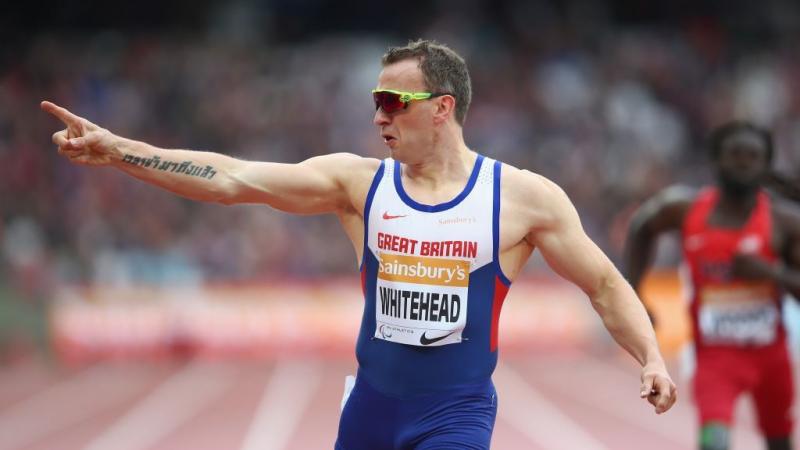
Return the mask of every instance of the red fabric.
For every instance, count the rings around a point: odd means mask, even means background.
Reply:
[[[499,318],[503,303],[509,289],[509,286],[503,283],[499,277],[495,277],[495,285],[493,302],[492,307],[492,316],[490,340],[490,351],[493,352],[497,350],[498,346],[498,338]]]
[[[752,395],[758,417],[759,426],[766,437],[783,437],[791,434],[793,424],[791,408],[794,395],[792,371],[789,357],[785,346],[772,346],[765,349],[750,349],[746,350],[720,347],[698,350],[697,359],[697,369],[693,382],[694,397],[698,407],[701,425],[714,421],[731,425],[735,403],[740,394],[748,392]]]
[[[695,341],[698,347],[713,345],[704,342],[698,328],[699,294],[703,288],[708,286],[733,287],[745,284],[744,280],[731,278],[729,273],[733,259],[738,252],[741,242],[746,238],[759,240],[760,245],[755,254],[770,262],[779,260],[772,247],[773,237],[771,206],[770,197],[764,192],[759,192],[756,205],[744,226],[738,229],[726,229],[709,226],[707,222],[719,199],[719,191],[715,188],[707,188],[700,193],[691,207],[683,224],[682,241],[684,260],[689,266],[693,292],[691,300],[690,310]],[[778,320],[774,345],[783,345],[785,341],[785,331],[782,325],[782,320]],[[781,292],[778,286],[772,283],[772,295],[780,312]]]
[[[362,268],[360,276],[361,280],[362,293],[366,298],[366,264],[364,264]]]
[[[772,247],[773,232],[770,197],[763,191],[758,194],[755,207],[745,224],[740,229],[726,229],[709,226],[708,220],[719,200],[719,191],[713,187],[701,192],[689,211],[683,226],[683,254],[689,267],[693,290],[690,309],[697,353],[697,369],[693,382],[694,396],[698,406],[701,424],[712,422],[730,423],[736,401],[740,394],[747,392],[753,396],[762,432],[768,437],[789,436],[792,428],[791,407],[794,396],[791,370],[780,313],[781,291],[777,285],[768,281],[756,283],[734,278],[730,272],[733,260],[737,253],[745,250],[773,263],[778,259]],[[775,338],[769,345],[727,342],[705,342],[700,330],[699,316],[704,288],[709,296],[706,300],[724,306],[736,301],[736,292],[744,293],[740,299],[749,299],[766,294],[764,301],[774,300],[779,316],[775,324]]]

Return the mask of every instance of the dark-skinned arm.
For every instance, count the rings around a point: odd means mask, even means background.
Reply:
[[[766,187],[791,200],[798,202],[800,202],[800,178],[796,177],[791,177],[787,174],[775,171],[769,171],[764,177],[763,182]]]
[[[796,208],[792,208],[788,211],[786,211],[781,220],[785,231],[786,241],[782,254],[784,263],[782,270],[779,270],[778,281],[795,299],[800,300],[800,211]]]
[[[680,230],[684,219],[695,193],[692,189],[680,186],[674,186],[664,190],[644,203],[635,213],[630,225],[625,247],[623,265],[626,278],[637,292],[640,290],[642,280],[652,262],[654,254],[654,248],[658,238],[662,233]],[[651,321],[654,317],[650,313]]]
[[[800,299],[800,210],[793,205],[782,202],[775,202],[773,216],[781,236],[779,252],[781,261],[775,264],[768,262],[761,258],[747,254],[738,254],[734,260],[733,275],[740,278],[753,279],[768,279],[780,285],[796,299]]]

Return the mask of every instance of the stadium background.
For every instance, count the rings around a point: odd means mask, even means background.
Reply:
[[[698,186],[711,180],[702,141],[709,128],[733,118],[748,118],[774,130],[777,147],[775,168],[791,176],[800,170],[800,63],[797,58],[800,4],[789,1],[566,1],[453,1],[385,3],[280,0],[267,2],[30,2],[0,5],[0,386],[0,449],[63,448],[329,448],[335,434],[341,378],[354,369],[353,346],[361,309],[353,250],[333,217],[293,217],[258,206],[224,206],[189,202],[109,170],[75,167],[57,156],[49,138],[61,125],[38,109],[39,100],[50,99],[118,134],[166,147],[212,150],[248,159],[294,162],[322,153],[344,151],[381,158],[386,152],[370,120],[374,112],[370,96],[385,48],[419,37],[439,39],[463,54],[471,70],[474,97],[465,128],[466,142],[475,150],[549,177],[562,186],[576,204],[588,234],[618,263],[630,214],[641,200],[673,182]],[[582,294],[556,278],[536,256],[510,294],[502,319],[497,448],[692,448],[695,426],[685,380],[678,409],[657,421],[636,398],[636,368],[611,342]],[[686,335],[676,274],[666,268],[652,282],[650,299],[662,319],[659,335],[679,380],[678,350]],[[758,448],[753,415],[741,408],[736,448]],[[658,265],[669,269],[679,258],[674,239],[661,244]]]

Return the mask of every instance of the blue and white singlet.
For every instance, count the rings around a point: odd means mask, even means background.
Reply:
[[[358,376],[378,391],[388,395],[402,397],[428,393],[489,380],[497,362],[497,332],[500,310],[510,284],[500,267],[498,257],[501,162],[479,155],[464,190],[450,201],[436,205],[427,205],[416,202],[405,193],[402,183],[400,163],[391,159],[384,160],[377,172],[368,193],[364,215],[365,242],[361,270],[365,306],[356,351],[359,367]]]

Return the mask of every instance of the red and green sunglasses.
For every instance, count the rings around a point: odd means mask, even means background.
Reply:
[[[385,112],[390,114],[407,108],[409,103],[413,101],[425,100],[445,95],[453,95],[448,93],[407,92],[385,89],[374,89],[372,92],[376,110],[380,108]]]

